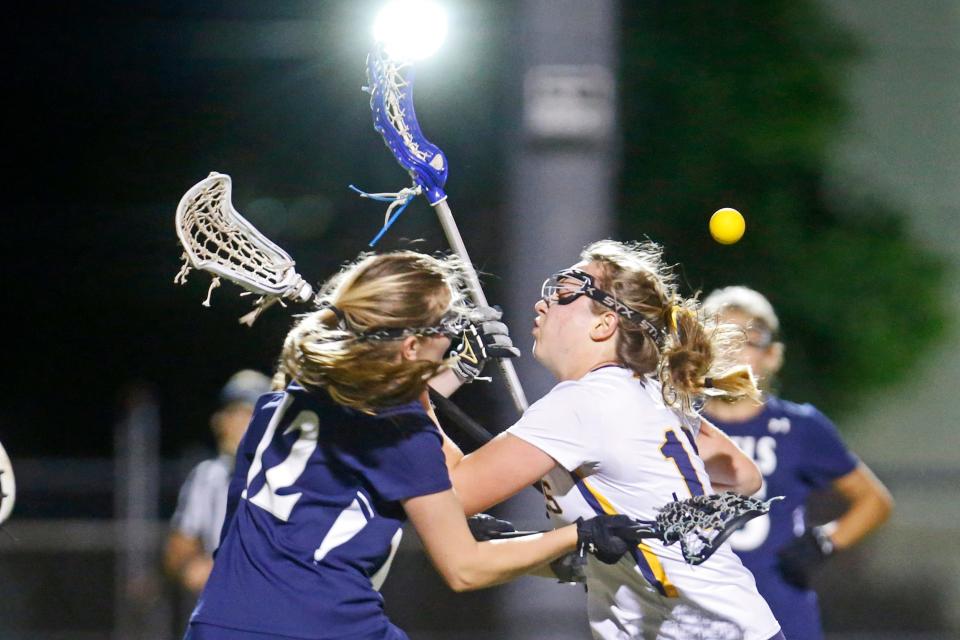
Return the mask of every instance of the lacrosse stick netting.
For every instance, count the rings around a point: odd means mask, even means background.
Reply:
[[[381,45],[367,56],[368,91],[375,130],[379,133],[399,164],[406,170],[413,180],[412,190],[423,193],[436,212],[448,243],[463,263],[467,285],[474,303],[479,306],[489,305],[450,208],[443,188],[448,174],[448,164],[442,151],[424,137],[417,121],[413,103],[413,65],[389,58]],[[515,405],[521,413],[527,408],[528,402],[512,362],[502,358],[497,362],[503,374]],[[395,216],[385,223],[385,229],[395,220]],[[409,188],[397,193],[409,193]]]
[[[192,187],[181,199],[176,212],[176,230],[184,251],[182,258],[184,264],[173,282],[185,284],[191,268],[211,272],[213,277],[204,306],[209,306],[213,289],[219,286],[221,277],[235,283],[247,292],[259,296],[254,303],[254,310],[241,318],[241,323],[252,324],[262,311],[274,303],[286,299],[305,302],[312,298],[313,290],[295,270],[295,263],[287,253],[261,233],[235,210],[232,203],[232,182],[228,175],[212,172],[209,176]]]
[[[682,554],[686,562],[692,565],[699,565],[709,558],[731,534],[745,525],[749,520],[769,512],[771,503],[783,497],[779,496],[765,501],[727,491],[721,494],[701,495],[669,503],[659,509],[655,520],[644,522],[667,546],[680,541]]]
[[[383,138],[385,143],[399,163],[410,174],[415,187],[423,190],[430,205],[434,206],[447,197],[443,190],[448,174],[448,167],[445,155],[439,148],[424,137],[417,120],[413,100],[413,88],[414,70],[411,64],[393,59],[387,55],[382,47],[378,46],[367,57],[367,74],[368,86],[364,89],[370,93],[370,105],[374,122],[374,128]]]

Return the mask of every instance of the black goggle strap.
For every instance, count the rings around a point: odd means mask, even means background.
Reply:
[[[343,330],[347,329],[345,316],[344,312],[327,299],[319,303],[318,308],[321,310],[327,309],[333,312],[338,320],[338,327]]]
[[[443,318],[438,325],[426,327],[375,328],[361,333],[356,337],[361,340],[381,341],[396,340],[401,340],[411,336],[424,337],[432,337],[443,336],[455,340],[462,336],[467,324],[461,316]]]
[[[367,330],[356,335],[358,340],[384,341],[393,340],[401,340],[410,336],[426,337],[445,336],[453,340],[462,336],[466,324],[463,318],[459,315],[442,318],[438,325],[427,327],[379,328]],[[350,331],[344,312],[327,299],[318,304],[320,310],[328,309],[334,313],[338,320],[338,328],[345,331]]]
[[[658,329],[638,312],[619,301],[615,296],[595,286],[593,278],[589,273],[573,268],[563,270],[555,274],[552,279],[558,282],[563,279],[569,279],[580,281],[580,287],[577,291],[573,292],[574,296],[585,295],[595,301],[638,325],[658,347],[662,347],[665,334]],[[558,299],[559,305],[563,303]]]

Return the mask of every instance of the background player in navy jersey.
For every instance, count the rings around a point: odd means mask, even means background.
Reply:
[[[855,544],[889,518],[893,504],[890,494],[864,463],[848,450],[831,421],[810,404],[799,405],[768,394],[761,405],[751,401],[712,399],[705,406],[705,415],[737,442],[744,451],[753,456],[765,478],[761,495],[784,495],[785,499],[773,504],[769,514],[753,520],[730,538],[733,548],[756,577],[757,584],[781,624],[787,638],[813,640],[823,637],[816,594],[809,588],[810,572],[831,554]],[[707,315],[745,328],[748,338],[740,354],[742,363],[751,365],[761,381],[769,381],[783,365],[783,345],[776,340],[780,322],[767,298],[747,287],[732,286],[712,292],[702,304]],[[810,527],[805,523],[804,506],[810,491],[831,486],[849,502],[846,511],[835,521],[821,527]]]
[[[636,541],[624,517],[602,516],[529,538],[479,543],[470,534],[460,501],[451,487],[441,433],[427,412],[426,380],[456,363],[445,357],[453,339],[463,334],[468,310],[461,301],[457,263],[409,251],[363,257],[322,286],[319,309],[304,316],[286,337],[279,367],[290,383],[284,391],[262,396],[239,449],[229,494],[227,515],[211,575],[192,617],[186,637],[192,640],[243,640],[280,639],[395,640],[407,637],[386,618],[379,590],[398,545],[403,521],[410,518],[436,568],[454,590],[475,589],[509,580],[577,548],[588,549],[604,562],[616,562]]]

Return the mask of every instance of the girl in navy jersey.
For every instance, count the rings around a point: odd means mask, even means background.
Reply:
[[[652,520],[658,508],[675,499],[730,490],[752,494],[762,484],[758,467],[723,434],[696,414],[694,401],[705,392],[757,398],[758,391],[748,369],[723,358],[739,332],[732,328],[710,331],[701,320],[696,301],[680,297],[671,269],[663,262],[661,248],[653,243],[640,244],[600,241],[585,248],[579,262],[546,280],[534,309],[534,356],[557,378],[558,384],[504,433],[460,461],[452,470],[454,485],[469,514],[481,511],[542,478],[548,516],[557,525],[602,512]],[[753,578],[725,543],[701,566],[685,564],[678,548],[652,540],[636,546],[614,566],[589,561],[586,567],[587,609],[593,638],[604,640],[684,640],[692,638],[743,640],[782,640],[777,621],[757,591]]]
[[[892,511],[892,499],[883,484],[845,446],[832,422],[812,406],[795,404],[767,394],[763,403],[710,399],[704,413],[755,459],[765,478],[760,495],[784,495],[785,499],[773,504],[769,514],[753,520],[730,538],[733,548],[755,576],[759,590],[764,595],[781,624],[787,638],[816,640],[823,637],[816,594],[809,588],[809,572],[835,551],[850,547],[884,522]],[[712,292],[704,301],[704,312],[720,321],[741,326],[747,332],[747,341],[739,355],[742,362],[750,365],[766,386],[783,364],[783,345],[776,339],[779,321],[769,301],[757,291],[736,285]],[[810,528],[804,521],[804,504],[811,490],[832,486],[850,503],[842,516],[828,526]]]
[[[469,532],[462,505],[451,488],[440,431],[428,415],[424,404],[426,380],[451,366],[445,354],[464,329],[466,309],[461,298],[456,264],[411,251],[364,257],[330,280],[320,291],[320,309],[303,317],[285,338],[280,368],[290,382],[285,391],[262,395],[238,452],[221,539],[210,578],[192,617],[186,637],[191,640],[257,640],[297,638],[315,640],[399,640],[407,637],[387,620],[379,590],[400,540],[402,522],[410,518],[437,570],[454,590],[474,589],[506,581],[580,546],[613,563],[627,550],[631,532],[622,518],[598,518],[529,538],[498,542],[476,542]]]

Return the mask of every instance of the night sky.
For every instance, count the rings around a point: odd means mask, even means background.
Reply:
[[[211,310],[201,306],[210,279],[194,271],[185,287],[174,286],[180,252],[173,226],[176,204],[187,189],[213,169],[233,176],[235,207],[296,258],[299,271],[314,284],[358,253],[380,226],[384,209],[349,192],[351,182],[369,191],[394,191],[409,183],[371,127],[366,95],[360,91],[374,2],[91,2],[27,8],[5,21],[7,56],[7,133],[5,218],[12,227],[4,237],[7,326],[6,401],[0,411],[0,438],[12,456],[108,456],[125,392],[142,383],[156,390],[162,407],[164,454],[175,455],[192,442],[212,443],[206,424],[219,388],[233,370],[249,366],[270,372],[292,314],[274,307],[250,330],[236,321],[250,306],[228,282],[215,292]],[[496,9],[465,1],[452,7],[452,32],[459,18],[479,27],[461,35],[455,53],[464,67],[449,69],[443,59],[424,64],[418,80],[418,115],[429,136],[444,147],[454,168],[447,188],[471,208],[461,226],[478,266],[497,272],[496,238],[471,233],[495,220],[499,203],[496,165],[485,160],[498,151],[493,141],[463,126],[465,122],[489,123],[502,107],[496,83],[497,40],[485,26],[499,21]],[[382,248],[414,246],[429,250],[443,248],[437,223],[425,203],[413,204]],[[479,47],[487,46],[486,65],[477,65]]]

